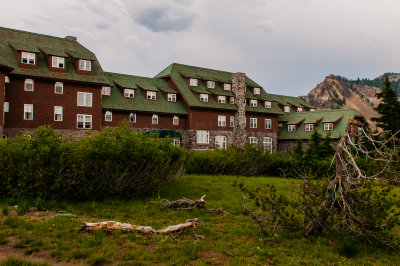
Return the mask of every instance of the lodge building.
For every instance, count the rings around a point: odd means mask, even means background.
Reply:
[[[33,134],[38,126],[49,125],[63,136],[85,137],[87,129],[96,133],[106,127],[115,127],[122,121],[128,121],[134,130],[142,132],[157,131],[171,136],[175,144],[191,149],[204,149],[225,148],[231,145],[243,146],[248,142],[272,151],[285,151],[293,146],[293,141],[299,138],[308,139],[315,130],[339,136],[343,129],[339,124],[346,124],[348,119],[361,118],[360,114],[352,110],[318,111],[301,98],[271,94],[267,93],[261,86],[242,73],[233,73],[173,63],[152,78],[106,72],[102,68],[94,53],[81,45],[75,37],[68,36],[61,38],[0,27],[0,107],[0,133],[5,137],[13,137],[25,132]]]

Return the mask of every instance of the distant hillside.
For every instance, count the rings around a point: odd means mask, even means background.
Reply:
[[[312,89],[307,96],[304,96],[305,100],[318,108],[323,109],[353,108],[363,114],[369,121],[373,117],[377,117],[378,113],[374,109],[380,102],[375,96],[377,92],[381,91],[383,84],[384,74],[372,80],[366,79],[349,80],[349,79],[331,74],[325,78],[325,80]],[[396,73],[387,73],[392,86],[400,95],[400,74]]]

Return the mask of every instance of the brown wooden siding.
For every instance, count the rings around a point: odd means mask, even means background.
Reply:
[[[274,132],[274,133],[278,132],[278,117],[273,115],[267,115],[252,113],[246,113],[246,130],[252,132]],[[257,128],[250,128],[250,118],[257,118]],[[265,129],[265,119],[271,119],[271,129]]]
[[[3,113],[4,108],[5,92],[5,73],[2,73],[0,69],[0,126],[4,125],[4,111]]]
[[[190,120],[189,129],[193,129],[198,130],[196,129],[213,130],[229,130],[229,131],[233,129],[234,128],[229,125],[230,120],[230,116],[234,116],[236,114],[233,112],[228,112],[224,110],[214,110],[196,109],[192,109],[190,112]],[[226,126],[224,127],[219,127],[218,124],[218,115],[226,116]]]

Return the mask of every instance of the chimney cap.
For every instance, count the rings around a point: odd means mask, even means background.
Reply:
[[[71,35],[67,36],[66,35],[65,39],[75,41],[77,41],[77,37],[73,36],[69,36]]]

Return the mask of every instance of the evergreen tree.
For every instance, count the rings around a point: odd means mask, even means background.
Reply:
[[[381,103],[374,109],[382,116],[371,120],[376,121],[378,126],[385,130],[390,130],[393,134],[400,130],[400,103],[396,91],[391,88],[391,83],[390,83],[387,75],[385,75],[384,84],[384,88],[381,92],[376,94],[377,98],[382,99]]]

